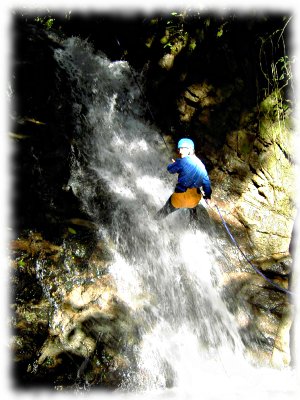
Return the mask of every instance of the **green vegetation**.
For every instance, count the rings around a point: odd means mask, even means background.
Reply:
[[[41,17],[37,16],[34,20],[44,26],[44,28],[49,29],[51,29],[53,26],[55,20],[56,19],[49,16],[47,16]]]

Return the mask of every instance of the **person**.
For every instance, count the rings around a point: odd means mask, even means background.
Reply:
[[[156,220],[163,219],[171,213],[181,208],[186,208],[190,209],[190,213],[191,221],[195,220],[196,216],[196,208],[202,197],[201,187],[204,193],[203,197],[209,205],[212,192],[210,179],[203,163],[195,154],[194,142],[188,138],[181,138],[178,143],[178,150],[179,156],[176,160],[172,159],[172,163],[167,166],[168,172],[172,174],[178,173],[178,180],[173,194],[169,198],[164,206],[157,213],[155,217]]]

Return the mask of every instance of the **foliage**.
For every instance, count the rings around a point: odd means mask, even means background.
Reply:
[[[49,14],[50,10],[48,10],[48,14],[46,15],[41,16],[41,15],[34,17],[34,21],[41,25],[46,29],[49,30],[54,28],[55,23],[57,23],[58,19],[54,17],[55,16]],[[66,22],[70,20],[71,18],[72,11],[66,11],[63,18],[63,22]]]
[[[75,229],[70,227],[68,227],[68,229],[69,233],[74,234],[76,234],[77,233]]]
[[[50,16],[42,16],[44,17],[37,16],[35,19],[36,23],[37,22],[44,26],[43,27],[47,29],[51,29],[53,26],[55,19]]]
[[[149,22],[149,27],[151,31],[155,30],[155,33],[151,37],[146,40],[146,46],[149,48],[153,46],[155,42],[154,37],[159,35],[159,42],[162,46],[163,50],[169,52],[174,55],[177,55],[181,50],[185,48],[188,55],[193,53],[201,44],[210,33],[215,38],[221,38],[225,33],[225,27],[228,28],[233,17],[223,18],[213,17],[197,12],[195,14],[191,14],[186,11],[176,12],[175,11],[170,13],[167,17],[160,17],[152,18]]]
[[[294,57],[290,59],[287,55],[280,57],[274,66],[274,70],[279,72],[279,76],[278,79],[279,81],[283,81],[285,87],[292,78],[292,66],[294,63],[295,59]]]
[[[224,32],[224,26],[229,22],[227,21],[225,22],[218,28],[217,35],[218,38],[222,36]]]
[[[290,86],[293,90],[293,81],[292,66],[294,62],[294,58],[286,54],[286,49],[284,37],[285,30],[292,18],[289,18],[282,29],[278,29],[265,38],[261,38],[260,59],[260,65],[261,71],[267,82],[267,86],[263,88],[264,96],[265,100],[261,102],[259,106],[260,120],[260,131],[272,136],[273,143],[275,143],[277,137],[283,134],[290,124],[290,113],[289,113],[291,102],[286,96],[284,89]]]
[[[172,54],[176,54],[180,51],[182,47],[186,45],[187,40],[188,36],[188,32],[185,30],[184,21],[184,14],[175,12],[172,12],[169,19],[166,22],[165,32],[164,36],[160,40],[160,41],[164,48],[169,48]]]
[[[267,81],[269,91],[265,95],[270,94],[273,90],[282,89],[291,83],[293,78],[292,69],[295,60],[294,57],[289,57],[286,53],[286,48],[284,34],[287,27],[291,20],[290,17],[281,30],[279,28],[266,37],[260,37],[261,43],[259,58],[261,71]]]

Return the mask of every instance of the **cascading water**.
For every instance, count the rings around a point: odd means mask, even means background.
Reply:
[[[199,227],[195,231],[190,228],[188,210],[181,210],[158,222],[152,219],[156,212],[165,202],[172,191],[175,181],[165,170],[169,157],[159,132],[145,120],[140,91],[126,62],[111,62],[102,54],[95,55],[87,42],[83,42],[76,37],[66,40],[63,49],[56,50],[55,57],[59,64],[67,73],[72,84],[72,96],[74,120],[76,124],[76,147],[74,151],[72,174],[69,183],[85,210],[99,226],[99,236],[110,244],[115,259],[109,270],[116,282],[119,296],[132,311],[139,323],[140,344],[130,350],[135,359],[134,366],[127,371],[120,389],[124,392],[143,392],[143,399],[148,392],[151,398],[172,395],[181,398],[241,398],[245,399],[262,392],[282,399],[282,390],[277,377],[279,371],[257,370],[246,361],[243,346],[234,319],[228,311],[220,296],[218,286],[220,269],[230,268],[224,256],[224,238],[217,237],[204,206],[198,206]],[[264,386],[270,375],[273,385]],[[228,251],[234,251],[227,243]]]

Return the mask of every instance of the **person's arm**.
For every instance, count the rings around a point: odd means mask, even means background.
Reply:
[[[167,166],[167,169],[169,173],[173,174],[178,172],[179,170],[178,160],[176,160],[172,159],[172,163]]]
[[[211,190],[211,185],[209,177],[207,173],[205,173],[202,183],[202,187],[204,192],[204,199],[207,200],[211,199],[212,189]]]

